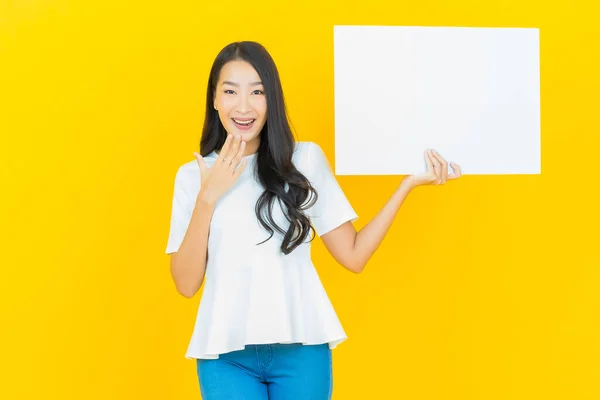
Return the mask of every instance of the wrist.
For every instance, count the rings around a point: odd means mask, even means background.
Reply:
[[[214,207],[216,203],[216,199],[208,193],[204,191],[201,189],[198,194],[197,197],[196,202],[209,207]]]
[[[406,190],[410,191],[417,187],[418,185],[415,183],[414,176],[410,175],[408,176],[406,176],[401,182],[400,187],[404,188]]]

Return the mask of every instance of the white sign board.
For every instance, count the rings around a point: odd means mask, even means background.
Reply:
[[[474,28],[375,26],[334,26],[335,142],[335,172],[339,175],[402,175],[424,172],[426,167],[424,153],[427,148],[435,148],[447,161],[454,161],[462,167],[463,174],[541,174],[540,132],[539,30],[535,28]]]

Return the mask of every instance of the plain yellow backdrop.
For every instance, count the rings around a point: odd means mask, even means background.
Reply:
[[[599,111],[598,10],[592,1],[551,2],[539,1],[345,1],[261,2],[0,0],[0,52],[1,296],[1,399],[199,399],[194,362],[184,358],[200,296],[188,300],[175,293],[165,252],[175,171],[198,150],[209,67],[220,48],[235,40],[256,40],[267,46],[279,68],[292,122],[300,140],[317,141],[334,163],[333,25],[399,25],[539,28],[541,45],[542,175],[525,176],[467,176],[441,187],[422,187],[409,195],[386,239],[362,275],[352,275],[334,262],[317,238],[314,244],[315,264],[350,339],[334,350],[334,399],[600,399],[600,344],[598,148]],[[364,226],[390,196],[402,177],[339,177],[340,183],[360,216],[356,228]]]

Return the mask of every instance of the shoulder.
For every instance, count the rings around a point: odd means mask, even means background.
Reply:
[[[297,168],[308,172],[313,170],[317,170],[321,168],[323,163],[327,163],[327,160],[323,151],[317,143],[309,141],[296,142],[296,147],[293,156],[293,161]]]
[[[293,163],[296,168],[304,175],[310,180],[312,173],[310,166],[310,153],[312,152],[313,142],[304,141],[300,141],[296,143],[296,146],[292,158]]]
[[[176,173],[176,181],[180,183],[185,183],[191,181],[195,177],[197,177],[199,172],[199,168],[198,164],[196,160],[191,161],[187,162],[179,167]]]
[[[294,157],[302,156],[306,156],[317,151],[321,151],[321,150],[318,144],[314,142],[310,141],[298,141],[300,142],[296,142],[296,146],[294,152]]]
[[[323,150],[317,143],[305,141],[307,142],[298,142],[294,155],[294,163],[298,169],[306,175],[314,176],[331,170],[330,164]]]

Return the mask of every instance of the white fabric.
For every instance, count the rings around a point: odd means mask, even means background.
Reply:
[[[288,343],[318,344],[328,343],[330,348],[334,348],[347,338],[311,260],[309,238],[289,255],[285,255],[279,250],[283,236],[276,231],[270,240],[258,246],[269,234],[261,227],[255,214],[255,203],[264,190],[254,176],[257,154],[247,156],[248,163],[246,169],[230,190],[216,202],[208,242],[208,257],[203,292],[192,337],[186,354],[187,358],[216,359],[220,354],[243,349],[246,344]],[[335,179],[325,155],[317,144],[310,142],[299,142],[293,155],[293,162],[297,169],[305,175],[318,192],[318,201],[306,211],[316,232],[320,236],[348,221],[355,221],[358,217]],[[200,174],[196,159],[181,166],[176,174],[170,232],[166,250],[167,254],[177,251],[185,236],[200,187]],[[276,201],[272,216],[286,231],[289,224]],[[218,155],[214,152],[204,158],[210,168]]]

